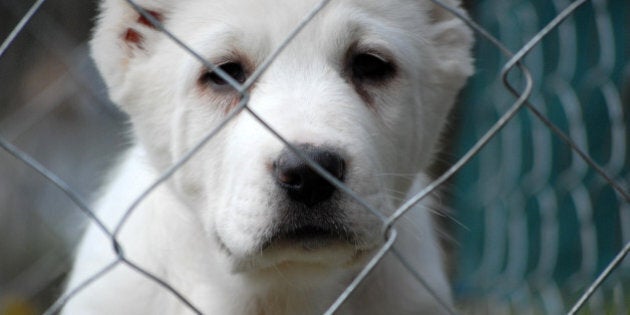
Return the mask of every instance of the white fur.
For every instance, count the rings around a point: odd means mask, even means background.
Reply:
[[[427,0],[340,0],[331,2],[288,46],[250,90],[249,107],[291,143],[306,143],[334,148],[348,160],[344,183],[387,216],[400,205],[400,194],[410,191],[412,174],[417,174],[416,189],[421,188],[443,125],[455,97],[472,71],[470,55],[471,34],[461,21],[441,11]],[[261,250],[261,240],[278,221],[278,210],[288,207],[268,168],[285,146],[247,112],[242,112],[202,148],[191,160],[141,202],[124,225],[119,240],[127,259],[168,283],[205,314],[319,314],[330,305],[382,243],[381,221],[353,200],[341,194],[337,203],[357,241],[354,245],[338,243],[309,250],[290,245]],[[138,15],[122,0],[104,0],[92,43],[92,53],[108,86],[111,98],[130,114],[136,142],[111,179],[95,208],[98,216],[113,230],[128,207],[156,178],[224,119],[229,105],[238,101],[235,95],[200,89],[196,81],[203,69],[200,63],[156,30],[138,23]],[[255,69],[318,2],[286,0],[144,0],[137,3],[162,14],[166,28],[208,60],[219,63],[229,58],[245,58]],[[75,295],[64,308],[64,314],[187,314],[191,311],[166,290],[122,263]],[[341,309],[342,314],[398,314],[439,313],[443,309],[390,253]],[[438,243],[428,210],[420,207],[400,220],[397,248],[445,301],[451,301]],[[369,102],[344,75],[345,60],[351,47],[364,47],[384,53],[398,65],[394,80],[370,87]],[[110,239],[92,223],[80,245],[67,290],[71,290],[115,259]],[[141,44],[125,42],[124,34],[130,27],[143,37]]]

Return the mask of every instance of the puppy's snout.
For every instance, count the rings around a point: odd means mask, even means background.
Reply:
[[[304,204],[310,206],[329,199],[335,190],[335,186],[319,174],[312,168],[301,158],[290,150],[285,148],[273,164],[273,170],[275,178],[277,184],[286,191],[289,197],[293,200]],[[331,175],[341,181],[344,179],[345,167],[345,161],[337,152],[308,144],[300,144],[295,147],[318,164]]]

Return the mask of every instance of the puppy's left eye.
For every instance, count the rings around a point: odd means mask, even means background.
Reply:
[[[350,62],[350,66],[353,78],[361,80],[365,80],[373,82],[381,82],[393,76],[395,72],[395,68],[393,64],[382,57],[369,53],[361,53],[353,56]]]
[[[245,71],[243,67],[240,63],[236,62],[229,62],[218,66],[222,70],[231,77],[237,82],[243,84],[246,80],[246,76]],[[225,86],[230,84],[215,72],[209,71],[203,73],[201,77],[199,78],[199,82],[203,84],[210,84],[216,86]]]

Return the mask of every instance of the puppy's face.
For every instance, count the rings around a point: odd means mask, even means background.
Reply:
[[[302,158],[307,156],[332,178],[346,186],[374,209],[386,215],[394,209],[409,186],[410,176],[422,170],[429,162],[446,116],[458,91],[471,71],[470,34],[460,21],[439,10],[428,1],[332,1],[296,36],[247,91],[249,97],[246,110],[241,107],[242,96],[227,82],[150,25],[122,1],[105,1],[92,45],[94,56],[109,87],[112,98],[130,114],[140,144],[146,147],[158,170],[163,170],[191,149],[211,131],[219,127],[232,111],[243,110],[223,126],[199,152],[175,174],[169,184],[203,223],[208,237],[219,246],[237,271],[255,270],[292,265],[331,266],[352,266],[381,243],[381,221],[365,207],[332,184]],[[317,5],[318,1],[241,0],[237,1],[188,0],[139,2],[184,43],[205,59],[219,66],[237,82],[243,83],[252,77],[303,18]],[[262,124],[260,118],[294,147],[290,149]]]

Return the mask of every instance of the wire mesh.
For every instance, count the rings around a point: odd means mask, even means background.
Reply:
[[[473,231],[484,231],[479,238],[462,245],[462,255],[471,259],[460,261],[461,281],[458,285],[462,295],[485,293],[503,310],[514,308],[552,314],[577,311],[571,306],[590,281],[609,263],[618,254],[627,255],[624,245],[628,242],[626,225],[627,183],[628,164],[626,143],[627,127],[627,101],[622,102],[623,70],[628,65],[623,51],[628,37],[618,29],[621,18],[617,14],[627,9],[627,4],[616,1],[594,1],[586,3],[553,32],[546,36],[525,60],[532,72],[536,88],[530,99],[529,110],[518,114],[507,129],[458,176],[464,187],[472,186],[477,188],[459,195],[456,207],[466,207],[471,211],[459,219]],[[492,7],[508,14],[502,15],[481,13],[480,17],[504,45],[519,47],[542,23],[570,4],[566,1],[543,2],[527,1],[502,2],[486,1],[478,10],[489,13]],[[503,105],[512,102],[503,84],[488,77],[472,81],[469,99],[496,105],[467,113],[480,116],[501,114]],[[622,271],[588,304],[591,312],[627,313],[627,272]],[[465,122],[461,129],[483,131],[485,127],[472,124],[477,118]],[[478,55],[495,54],[496,48],[481,43]],[[489,69],[502,66],[488,59],[480,66]],[[459,231],[468,237],[459,237],[465,241],[476,236],[465,231]],[[594,80],[593,73],[606,74]],[[617,187],[601,185],[616,182]]]
[[[457,199],[454,207],[466,211],[461,204],[480,205],[481,228],[475,230],[476,220],[463,220],[471,231],[459,233],[481,232],[482,254],[472,253],[464,242],[459,254],[459,275],[455,287],[464,304],[479,304],[479,300],[491,299],[493,306],[484,305],[486,310],[520,312],[531,308],[532,295],[540,295],[542,307],[536,309],[549,314],[577,312],[587,303],[593,313],[611,309],[620,314],[627,312],[627,282],[624,282],[629,264],[623,262],[630,249],[628,204],[630,201],[627,185],[627,103],[622,102],[619,90],[620,68],[628,68],[623,57],[614,58],[615,38],[611,35],[624,29],[614,25],[607,4],[623,11],[629,7],[622,1],[554,1],[543,28],[531,21],[536,14],[531,1],[511,1],[514,11],[504,1],[482,1],[476,10],[501,17],[494,11],[515,12],[522,25],[511,25],[509,17],[496,19],[495,24],[480,25],[439,0],[432,1],[457,15],[478,33],[478,40],[490,56],[501,56],[501,81],[496,81],[494,72],[487,71],[476,82],[493,82],[489,88],[471,85],[481,96],[469,91],[469,98],[482,100],[493,105],[475,115],[481,116],[491,112],[493,124],[481,128],[462,123],[462,128],[475,136],[460,146],[461,157],[431,183],[387,218],[279,134],[250,108],[248,90],[292,39],[305,27],[330,1],[321,1],[243,85],[236,82],[169,32],[154,18],[133,1],[127,2],[155,26],[209,69],[221,75],[242,97],[240,102],[217,128],[207,133],[206,137],[161,175],[130,207],[114,229],[108,229],[94,214],[75,184],[72,185],[12,143],[21,132],[0,125],[0,148],[48,180],[109,236],[117,259],[79,286],[61,297],[45,313],[56,314],[69,299],[122,263],[175,295],[192,312],[202,314],[187,298],[163,280],[129,260],[116,238],[137,206],[152,191],[180,169],[191,158],[231,120],[243,112],[249,113],[297,155],[341,191],[347,194],[383,221],[384,244],[325,314],[333,314],[344,302],[374,267],[391,250],[415,278],[431,292],[434,292],[391,246],[396,238],[395,222],[417,203],[456,176],[469,176],[470,168],[479,175],[471,176],[478,187],[471,195],[478,199],[476,202],[468,196]],[[577,93],[571,86],[582,83],[603,97],[611,131],[604,142],[610,146],[608,158],[592,157],[585,114],[587,103],[592,95]],[[575,58],[570,58],[576,35],[574,20],[586,13],[594,16],[600,55],[596,65],[578,76]],[[580,262],[570,277],[557,274],[564,258],[561,232],[577,236]],[[0,62],[46,1],[36,1],[24,15],[0,47]],[[537,68],[543,67],[541,43],[555,36],[559,42],[556,67],[549,75]],[[612,254],[598,256],[598,229],[619,228],[614,244],[608,247]],[[551,147],[562,143],[571,153],[566,167],[553,159]],[[594,211],[610,206],[619,221],[596,224]],[[561,126],[545,94],[556,96],[567,119]],[[540,248],[529,246],[532,233],[526,224],[536,215]],[[529,139],[535,148],[530,161],[513,161],[531,156],[513,143],[519,143],[519,138]],[[575,221],[570,231],[559,221],[567,217],[557,212],[570,211]],[[437,294],[432,295],[443,306],[445,313],[456,314]],[[107,104],[93,86],[86,87],[97,101]],[[485,293],[469,302],[467,290]],[[530,199],[537,203],[538,212],[527,207]],[[15,125],[15,114],[1,122]],[[572,294],[562,297],[566,281]],[[569,198],[571,205],[564,208],[561,198]],[[522,42],[515,42],[513,34],[522,34]],[[598,204],[596,193],[608,195]],[[500,163],[502,170],[497,174],[493,169]],[[488,30],[496,27],[499,37]],[[455,186],[469,179],[457,179]],[[479,284],[491,284],[479,291]],[[537,252],[537,260],[527,258]],[[613,274],[614,281],[604,281]],[[470,312],[480,311],[471,305]]]

